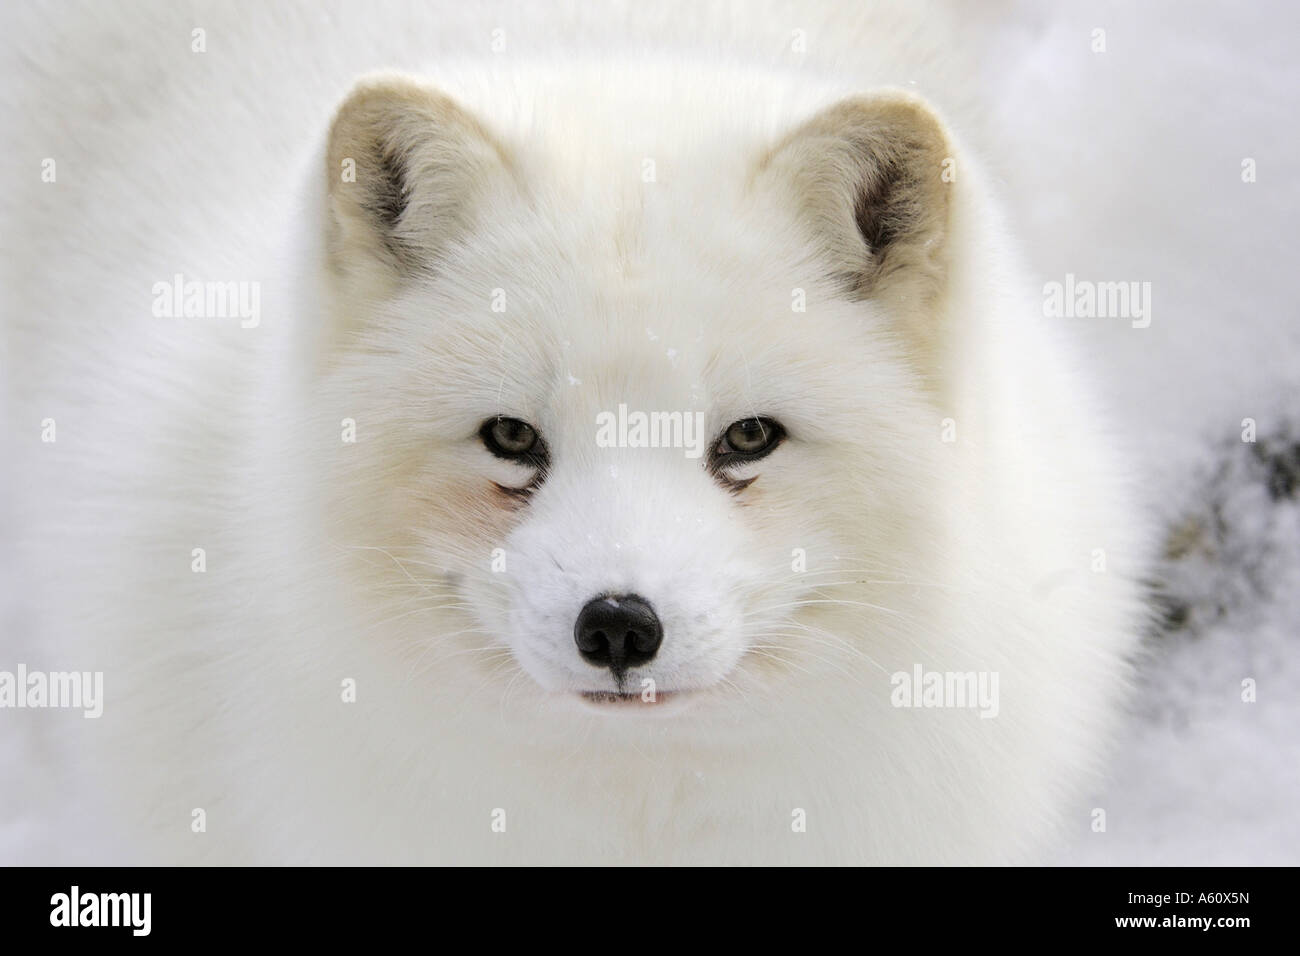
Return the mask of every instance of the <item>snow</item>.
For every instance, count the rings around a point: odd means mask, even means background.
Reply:
[[[1089,833],[1072,847],[1065,861],[1088,864],[1132,863],[1145,865],[1232,864],[1294,865],[1300,857],[1300,735],[1297,731],[1300,704],[1296,622],[1300,620],[1300,432],[1283,424],[1271,437],[1247,444],[1235,436],[1214,448],[1216,463],[1199,475],[1161,572],[1162,597],[1171,612],[1165,628],[1151,640],[1129,735],[1109,786],[1095,804],[1107,810],[1107,832]]]
[[[1107,785],[1089,806],[1106,809],[1106,832],[1093,833],[1086,818],[1062,864],[1300,864],[1300,521],[1296,489],[1268,489],[1295,479],[1300,395],[1300,328],[1291,281],[1300,188],[1289,167],[1300,137],[1293,121],[1300,85],[1295,49],[1300,10],[1282,3],[1020,4],[995,31],[1000,54],[987,77],[1009,200],[1028,239],[1026,247],[1044,282],[1080,278],[1153,282],[1153,322],[1146,330],[1110,320],[1075,320],[1085,348],[1109,386],[1109,397],[1141,472],[1145,506],[1164,519],[1180,555],[1159,569],[1168,601],[1186,608],[1186,621],[1150,639],[1131,721]],[[1106,30],[1106,53],[1090,49],[1095,28]],[[1255,160],[1256,182],[1242,182],[1242,161]],[[1256,443],[1241,440],[1246,418],[1257,424]],[[1244,703],[1242,681],[1255,680],[1256,702]]]

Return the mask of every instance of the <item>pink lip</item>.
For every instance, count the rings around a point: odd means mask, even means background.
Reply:
[[[604,706],[655,706],[675,695],[671,692],[657,692],[652,700],[643,699],[642,695],[637,693],[622,693],[603,691],[582,691],[579,695],[588,702]]]

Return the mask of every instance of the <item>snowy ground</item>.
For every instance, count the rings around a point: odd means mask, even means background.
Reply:
[[[1142,489],[1149,509],[1163,517],[1179,556],[1162,569],[1171,602],[1186,606],[1188,619],[1151,640],[1132,726],[1108,785],[1092,805],[1107,810],[1107,832],[1094,834],[1085,825],[1064,862],[1091,864],[1300,864],[1300,526],[1295,479],[1300,403],[1300,315],[1291,286],[1300,188],[1288,169],[1300,138],[1292,121],[1300,85],[1295,46],[1300,19],[1295,7],[1281,4],[1020,4],[996,34],[1005,48],[985,81],[1002,88],[996,120],[1010,148],[1003,152],[1007,193],[1026,228],[1032,258],[1045,283],[1073,273],[1080,278],[1151,281],[1153,308],[1149,329],[1111,320],[1074,320],[1099,369],[1103,370],[1133,453],[1144,468]],[[1258,442],[1242,442],[1242,419],[1257,421]],[[1242,161],[1255,159],[1257,181],[1242,182]],[[1242,681],[1255,680],[1256,702],[1242,702]],[[1090,49],[1096,28],[1105,29],[1106,53]]]
[[[1218,444],[1215,464],[1201,475],[1172,534],[1161,587],[1168,611],[1166,627],[1151,640],[1131,730],[1109,786],[1095,804],[1107,811],[1107,831],[1082,835],[1065,861],[1090,864],[1296,864],[1300,859],[1300,693],[1300,634],[1300,432],[1281,424],[1272,436],[1249,445],[1234,437]]]
[[[1162,573],[1172,623],[1151,641],[1130,729],[1107,787],[1089,804],[1107,810],[1106,833],[1090,833],[1085,822],[1062,863],[1300,863],[1300,504],[1296,487],[1300,436],[1300,322],[1292,285],[1300,183],[1292,170],[1300,139],[1294,117],[1300,86],[1300,7],[1285,3],[1020,3],[1009,0],[973,14],[970,4],[955,4],[966,55],[979,65],[971,80],[972,96],[987,106],[991,131],[982,145],[1001,173],[1001,184],[1042,282],[1062,280],[1067,273],[1100,281],[1150,281],[1153,289],[1152,324],[1143,330],[1115,320],[1075,320],[1082,347],[1104,373],[1126,439],[1142,467],[1145,502],[1171,529],[1171,556]],[[407,53],[390,61],[406,65],[414,42],[401,30],[386,29],[368,14],[349,24],[347,45],[316,49],[296,67],[347,77],[375,64],[363,51],[366,42],[406,42]],[[43,95],[24,83],[24,70],[42,57],[91,62],[113,54],[100,37],[91,46],[4,52],[8,96]],[[17,823],[0,824],[0,861],[29,845],[41,808],[25,807]],[[510,21],[493,3],[475,24],[458,4],[447,15],[442,36]],[[32,766],[33,737],[0,736],[0,767]],[[239,123],[215,110],[191,133],[209,153],[220,149],[220,123]],[[305,119],[290,114],[270,139],[315,135]],[[127,87],[143,98],[168,85],[155,77]],[[14,634],[22,622],[0,602],[0,626]],[[1258,442],[1240,440],[1245,418],[1257,421]],[[0,586],[15,578],[0,548]],[[1245,159],[1255,160],[1256,182],[1241,181]],[[216,8],[197,5],[206,23],[218,25]],[[291,66],[303,51],[290,44],[283,53]],[[1242,700],[1246,680],[1254,681],[1255,702]],[[4,533],[6,495],[0,494],[0,536]],[[1104,30],[1105,52],[1093,50],[1098,29]]]

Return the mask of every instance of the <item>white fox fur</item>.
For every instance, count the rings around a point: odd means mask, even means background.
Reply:
[[[321,113],[297,199],[244,207],[268,188],[190,194],[162,148],[130,185],[107,174],[88,185],[74,166],[44,216],[72,217],[85,190],[129,219],[155,165],[167,170],[148,210],[209,218],[174,247],[166,218],[141,224],[164,233],[106,257],[73,232],[43,250],[74,284],[60,307],[13,322],[14,434],[21,435],[20,551],[30,572],[28,665],[105,672],[105,715],[95,722],[40,715],[81,799],[66,815],[90,843],[47,853],[75,860],[312,862],[993,863],[1040,859],[1064,830],[1089,824],[1078,801],[1107,752],[1141,624],[1143,532],[1094,397],[1025,276],[979,159],[965,147],[959,117],[910,91],[890,33],[859,32],[857,55],[884,63],[876,83],[683,56],[444,65],[365,79],[334,121]],[[680,449],[598,448],[596,416],[619,408],[704,413],[710,442],[732,422],[761,414],[781,422],[789,437],[766,458],[735,471],[731,490]],[[651,678],[667,699],[651,706],[592,704],[578,693],[616,690],[611,677],[576,655],[573,619],[595,595],[643,594],[663,621],[663,648],[634,678]],[[261,322],[149,317],[149,288],[174,275],[261,282]],[[898,708],[890,675],[926,671],[997,674],[998,711]],[[551,449],[546,478],[527,499],[502,494],[533,476],[483,449],[478,428],[497,414],[529,421]],[[69,311],[107,323],[79,340],[51,326]],[[398,177],[400,206],[375,219],[383,177]],[[16,276],[21,303],[38,302],[33,279]],[[43,417],[58,421],[57,443],[38,442]],[[873,250],[860,229],[883,229]]]

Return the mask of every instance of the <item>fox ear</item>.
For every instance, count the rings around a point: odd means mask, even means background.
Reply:
[[[759,177],[779,177],[783,189],[791,194],[805,223],[833,274],[854,298],[896,298],[914,306],[932,299],[943,287],[950,184],[942,174],[951,165],[949,145],[940,121],[920,99],[901,91],[848,99],[820,112],[776,144],[760,161]]]
[[[400,76],[385,76],[361,81],[342,104],[332,124],[327,151],[330,207],[328,246],[331,265],[344,276],[378,265],[392,277],[432,270],[449,243],[468,228],[486,195],[497,181],[514,179],[508,153],[479,122],[443,94]]]

